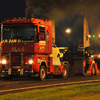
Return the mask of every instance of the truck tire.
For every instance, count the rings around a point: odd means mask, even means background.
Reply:
[[[46,70],[45,66],[41,66],[40,69],[39,75],[39,79],[42,81],[45,81],[46,75]]]
[[[66,67],[64,66],[63,68],[64,72],[62,74],[62,78],[65,79],[68,77],[68,71]]]

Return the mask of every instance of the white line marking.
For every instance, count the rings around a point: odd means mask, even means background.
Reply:
[[[6,90],[1,90],[0,92],[8,92],[21,90],[30,89],[43,88],[48,87],[55,86],[68,85],[81,83],[94,82],[99,82],[100,80],[88,80],[86,81],[81,81],[73,82],[63,83],[55,84],[45,85],[37,86],[29,87],[19,88]]]

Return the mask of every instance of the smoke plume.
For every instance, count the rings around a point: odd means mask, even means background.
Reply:
[[[31,18],[29,17],[33,17],[40,18],[41,17],[57,21],[56,24],[60,27],[61,27],[63,33],[63,31],[66,27],[70,27],[74,30],[72,30],[73,34],[72,36],[74,37],[75,36],[81,36],[79,35],[83,32],[80,33],[80,27],[81,27],[83,23],[83,19],[85,16],[87,20],[89,25],[89,29],[92,34],[97,33],[97,31],[100,31],[99,29],[100,23],[100,18],[99,20],[100,14],[100,0],[26,0],[26,5],[27,7],[25,11],[26,13],[26,17]],[[79,37],[76,37],[76,39],[79,39]]]

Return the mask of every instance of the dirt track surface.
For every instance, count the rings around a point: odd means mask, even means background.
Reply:
[[[35,86],[46,85],[55,84],[62,83],[73,82],[82,81],[91,80],[95,80],[100,79],[100,76],[71,76],[66,79],[59,78],[55,78],[51,76],[48,76],[46,80],[43,82],[37,79],[38,78],[30,77],[14,77],[14,78],[10,80],[6,80],[2,78],[0,80],[0,91],[3,90],[14,89],[19,88],[30,87]],[[4,93],[0,92],[0,95],[2,95],[6,93],[10,93],[8,92],[2,92]],[[21,92],[19,91],[14,91],[11,93],[16,92]],[[22,91],[26,91],[28,89],[24,90],[20,90]]]

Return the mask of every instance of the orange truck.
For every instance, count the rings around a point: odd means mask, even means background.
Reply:
[[[19,18],[21,17],[15,18],[15,17],[12,19],[6,19],[2,22],[1,23],[1,34],[0,53],[0,76],[3,77],[10,77],[18,75],[38,75],[39,79],[43,81],[45,80],[47,74],[57,75],[61,75],[63,78],[67,78],[68,74],[68,67],[67,63],[60,60],[60,57],[64,56],[62,55],[64,54],[60,53],[59,49],[52,44],[55,44],[55,27],[54,22],[53,22],[50,20],[39,19],[33,18]]]

